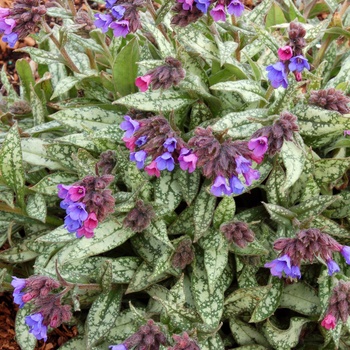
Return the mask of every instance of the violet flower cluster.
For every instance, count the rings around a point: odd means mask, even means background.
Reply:
[[[8,43],[11,48],[13,48],[17,41],[24,38],[38,29],[38,24],[47,11],[45,5],[41,5],[39,0],[16,0],[13,5],[13,8],[0,8],[0,34],[3,34],[2,41]]]
[[[175,164],[179,164],[180,168],[191,173],[196,169],[197,157],[191,150],[187,148],[183,140],[174,132],[165,118],[161,116],[155,116],[147,119],[137,120],[133,120],[130,116],[126,115],[123,122],[120,124],[120,128],[125,131],[123,138],[127,148],[131,151],[130,156],[130,160],[136,163],[138,169],[144,169],[149,175],[159,177],[161,171],[165,170],[170,171],[174,171]]]
[[[278,258],[265,264],[264,266],[270,268],[272,275],[282,278],[283,274],[287,277],[294,278],[301,278],[300,266],[302,261],[314,262],[316,257],[319,258],[325,262],[328,268],[328,273],[330,276],[341,270],[338,265],[332,258],[334,252],[340,252],[347,264],[350,264],[350,247],[341,245],[335,240],[327,234],[315,228],[308,229],[299,231],[295,238],[281,238],[274,242],[274,249],[281,251]]]
[[[61,208],[66,210],[66,216],[64,222],[64,227],[71,233],[76,233],[77,238],[84,236],[91,239],[94,235],[94,230],[98,225],[98,223],[103,221],[107,215],[114,211],[115,198],[111,195],[111,191],[105,188],[113,181],[114,177],[111,175],[104,175],[100,177],[96,176],[87,176],[82,180],[72,185],[68,185],[58,184],[58,197],[62,199],[60,206]]]
[[[171,23],[183,27],[198,20],[203,14],[207,14],[208,12],[214,21],[226,21],[226,15],[233,15],[237,17],[241,16],[244,10],[244,4],[239,0],[219,0],[215,1],[209,0],[177,0],[177,3],[172,9],[176,14],[172,19]],[[208,10],[211,6],[211,11]]]
[[[302,54],[301,50],[305,45],[304,37],[306,33],[304,29],[300,24],[292,22],[290,26],[289,34],[290,40],[289,44],[278,49],[278,56],[280,61],[272,65],[269,65],[266,69],[268,73],[266,77],[271,81],[271,85],[275,88],[282,86],[284,88],[288,88],[288,73],[292,71],[297,81],[302,81],[302,71],[305,69],[310,70],[310,66],[307,59]]]
[[[204,129],[199,127],[195,129],[195,136],[188,141],[189,146],[193,148],[193,152],[198,159],[198,167],[202,168],[203,175],[210,179],[214,179],[211,189],[211,193],[216,196],[236,194],[241,194],[246,186],[250,186],[254,180],[259,179],[260,175],[259,171],[252,168],[253,161],[257,163],[261,163],[268,148],[268,140],[265,136],[254,138],[249,141],[239,141],[225,140],[222,142],[215,137],[210,127]]]
[[[125,38],[128,33],[133,33],[142,27],[141,26],[140,17],[138,12],[140,8],[144,5],[142,0],[125,1],[121,0],[106,0],[106,8],[108,9],[108,13],[104,14],[100,13],[95,14],[95,21],[94,23],[96,27],[101,29],[103,33],[107,32],[109,28],[113,30],[113,34],[116,38],[121,36]]]
[[[64,322],[68,322],[72,316],[71,311],[71,305],[61,305],[62,293],[52,293],[52,291],[61,287],[59,282],[49,277],[43,276],[32,276],[26,279],[17,278],[13,276],[11,284],[14,288],[13,295],[14,301],[21,309],[27,302],[32,302],[34,305],[34,312],[25,318],[25,322],[30,328],[29,332],[33,334],[38,340],[47,340],[47,334],[48,326],[55,328],[59,326]]]

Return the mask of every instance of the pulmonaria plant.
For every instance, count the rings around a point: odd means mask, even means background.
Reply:
[[[141,0],[126,1],[114,0],[106,0],[105,6],[108,11],[105,13],[99,13],[95,14],[95,21],[94,23],[96,27],[101,29],[104,34],[110,29],[114,30],[113,31],[113,35],[116,37],[123,37],[125,38],[128,33],[134,33],[141,28],[141,24],[139,12],[145,5],[145,1]]]
[[[111,193],[111,190],[106,189],[115,177],[111,175],[93,176],[89,175],[82,180],[72,185],[68,185],[58,184],[58,197],[62,199],[60,206],[61,208],[66,210],[66,216],[64,222],[64,227],[71,233],[76,233],[76,237],[80,238],[84,236],[91,239],[94,235],[94,230],[98,225],[98,223],[103,221],[106,217],[114,211],[115,200]]]
[[[186,143],[177,135],[168,122],[163,116],[155,116],[147,119],[135,120],[126,115],[123,122],[120,124],[121,129],[125,131],[123,139],[127,148],[131,151],[130,156],[130,160],[136,163],[138,169],[144,169],[149,175],[159,177],[161,171],[165,170],[170,171],[174,170],[175,164],[179,164],[181,169],[193,172],[196,167],[197,157],[187,147]]]
[[[148,71],[145,75],[138,77],[135,81],[135,85],[139,88],[141,92],[147,91],[151,86],[152,90],[163,89],[168,89],[172,86],[177,86],[185,77],[185,72],[180,61],[172,57],[167,57],[165,60],[165,64]]]
[[[245,222],[230,222],[220,226],[220,231],[222,232],[229,243],[233,243],[237,245],[237,246],[241,248],[246,248],[247,244],[253,242],[255,237],[254,233]]]
[[[260,179],[260,172],[252,168],[253,161],[257,163],[261,163],[268,148],[267,143],[268,139],[264,136],[253,139],[249,142],[245,141],[219,140],[213,133],[212,129],[209,127],[205,129],[200,127],[195,129],[195,136],[189,140],[188,144],[193,150],[193,154],[198,158],[197,167],[201,168],[204,176],[210,179],[214,179],[211,189],[211,193],[216,196],[239,194],[243,192],[245,185],[250,186],[254,180]],[[244,178],[245,184],[242,181]]]
[[[347,264],[350,264],[350,247],[341,245],[337,241],[327,234],[316,228],[309,228],[311,229],[302,230],[298,232],[295,238],[281,238],[274,242],[274,249],[280,251],[279,258],[265,264],[265,267],[271,268],[271,274],[280,278],[284,275],[291,278],[301,278],[300,267],[302,261],[314,262],[316,257],[320,259],[327,265],[329,275],[331,276],[335,273],[341,271],[338,265],[333,259],[333,253],[341,253],[343,256]]]
[[[188,24],[196,22],[197,20],[205,14],[209,14],[214,21],[221,21],[226,22],[226,15],[231,15],[239,17],[243,14],[244,9],[244,5],[242,1],[238,0],[192,0],[178,0],[174,7],[173,5],[172,11],[176,14],[171,18],[171,23],[178,26],[183,27],[187,26]]]
[[[311,91],[309,100],[309,104],[318,106],[328,110],[336,111],[342,114],[350,113],[350,109],[348,105],[350,102],[350,98],[341,91],[333,88],[321,90],[315,91]]]
[[[38,25],[47,12],[46,6],[39,0],[17,0],[13,2],[13,7],[9,9],[7,8],[0,8],[0,34],[3,34],[2,41],[8,43],[10,47],[14,47],[17,41],[23,39],[30,34],[40,29]]]
[[[280,61],[272,65],[269,65],[266,69],[268,73],[267,76],[274,88],[277,88],[281,86],[284,88],[288,88],[288,76],[289,72],[293,72],[296,80],[301,82],[302,78],[302,71],[305,69],[310,70],[310,65],[307,60],[302,54],[302,50],[306,45],[304,37],[307,33],[300,23],[292,22],[291,21],[288,34],[290,39],[288,44],[278,49],[278,56]]]
[[[54,293],[54,291],[61,287],[61,284],[57,281],[49,277],[43,276],[31,276],[30,278],[24,279],[13,277],[11,284],[14,288],[13,295],[14,301],[21,308],[27,303],[31,302],[34,306],[33,313],[25,317],[25,321],[29,328],[29,332],[33,334],[38,340],[47,340],[47,335],[48,327],[55,328],[59,327],[62,323],[67,322],[71,319],[71,305],[62,305],[62,298],[65,293]]]

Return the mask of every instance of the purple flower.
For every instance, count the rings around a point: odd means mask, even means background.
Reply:
[[[60,202],[60,207],[65,210],[70,206],[68,205],[70,205],[75,202],[73,202],[68,199],[64,200]]]
[[[284,46],[278,49],[278,56],[280,60],[284,60],[285,61],[290,59],[293,55],[293,51],[291,47],[287,45],[288,46]]]
[[[297,278],[299,279],[301,278],[301,274],[300,269],[298,266],[291,266],[291,271],[289,277],[293,278]]]
[[[182,4],[182,9],[187,11],[192,9],[193,4],[194,0],[178,0],[178,3],[182,3],[183,5]]]
[[[255,162],[259,164],[261,163],[268,148],[268,140],[266,137],[262,136],[262,137],[255,138],[250,140],[248,144],[248,148],[253,151],[252,158]]]
[[[81,226],[82,228],[82,222],[79,220],[74,220],[68,215],[67,215],[64,220],[64,226],[67,230],[68,232],[73,233],[77,231]]]
[[[290,257],[287,255],[283,255],[283,256],[265,264],[264,267],[270,268],[271,274],[280,278],[282,278],[282,272],[284,272],[286,276],[290,276],[292,272],[291,269],[291,264]]]
[[[130,161],[132,161],[136,162],[136,165],[138,169],[142,169],[144,166],[145,161],[147,157],[147,153],[143,150],[142,150],[135,152],[131,152],[129,157]]]
[[[13,298],[14,303],[18,304],[19,306],[19,308],[24,308],[22,307],[26,304],[25,303],[22,298],[25,293],[24,293],[14,290],[13,295],[14,300]]]
[[[12,276],[13,280],[12,279],[11,285],[14,287],[15,291],[21,292],[22,289],[25,288],[26,284],[26,279],[18,278],[14,276]]]
[[[77,203],[73,203],[69,206],[68,207],[66,211],[69,217],[74,220],[78,220],[83,221],[87,219],[88,215],[88,214],[85,208],[85,204],[84,203],[76,202]]]
[[[214,20],[215,21],[226,21],[226,15],[225,8],[223,4],[219,4],[213,8],[210,12],[210,14]]]
[[[120,128],[125,131],[123,137],[130,138],[134,133],[136,131],[140,128],[140,126],[139,122],[136,121],[131,118],[130,116],[126,115],[124,117],[125,122],[124,120],[120,125]]]
[[[348,246],[343,246],[340,252],[343,256],[347,264],[350,264],[350,247]]]
[[[290,60],[289,67],[290,71],[294,72],[292,71],[302,72],[304,68],[308,70],[310,70],[310,66],[307,59],[301,55],[297,55],[299,56],[292,57]]]
[[[270,81],[271,81],[271,85],[275,88],[277,88],[280,86],[284,87],[282,88],[287,88],[288,86],[287,74],[286,73],[284,64],[281,62],[277,62],[277,63],[273,65],[269,65],[266,69],[268,72],[267,76]]]
[[[188,170],[189,173],[191,173],[195,171],[198,158],[192,151],[187,149],[188,148],[183,148],[180,150],[180,154],[178,158],[179,164],[181,169],[184,170]]]
[[[157,167],[160,171],[167,169],[168,171],[172,171],[174,169],[175,165],[174,159],[173,158],[169,152],[165,152],[160,156],[158,156],[155,160]]]
[[[232,192],[230,186],[228,186],[226,178],[223,178],[225,177],[218,175],[220,176],[217,176],[211,188],[211,192],[213,195],[218,197],[224,195],[230,195]]]
[[[231,191],[234,194],[241,194],[243,192],[244,188],[244,186],[237,176],[232,176],[229,180]]]
[[[113,7],[113,5],[118,1],[116,0],[106,0],[106,5],[105,5],[107,9],[109,9]]]
[[[103,14],[99,13],[94,15],[94,16],[96,19],[94,22],[94,23],[96,27],[101,29],[103,33],[106,33],[108,30],[109,26],[112,22],[113,21],[113,17],[112,16],[108,14]]]
[[[172,152],[174,151],[176,147],[177,141],[175,138],[168,138],[163,144],[163,145],[167,150],[168,152]]]
[[[2,41],[8,43],[11,48],[13,48],[18,40],[18,36],[17,33],[13,32],[12,33],[5,35],[2,36]]]
[[[10,18],[0,19],[0,33],[3,32],[1,33],[7,34],[11,34],[13,29],[16,25],[16,23],[14,19]]]
[[[248,172],[244,173],[243,174],[244,177],[246,181],[246,185],[249,186],[252,184],[253,180],[256,180],[260,178],[260,172],[257,170],[250,168]]]
[[[235,15],[237,17],[241,16],[244,10],[244,5],[240,2],[242,1],[236,0],[232,0],[228,6],[227,8],[227,12],[231,15]]]
[[[114,350],[128,350],[128,348],[123,344],[119,344],[117,345],[113,345],[109,346],[109,349]]]
[[[6,17],[10,14],[10,9],[8,8],[1,8],[0,6],[0,19],[4,19]]]
[[[327,260],[328,274],[331,276],[335,273],[340,271],[340,267],[338,265],[334,260],[330,259],[328,260]]]
[[[252,164],[253,163],[242,156],[240,155],[235,157],[236,166],[236,170],[238,174],[243,174],[249,172],[251,168],[250,167]]]
[[[196,5],[197,9],[198,9],[205,14],[206,14],[211,3],[210,0],[195,0]]]
[[[138,138],[135,143],[136,145],[136,146],[140,147],[144,145],[147,141],[147,136],[142,136]]]
[[[126,8],[120,5],[116,5],[118,6],[114,6],[111,10],[113,16],[118,20],[122,19],[124,15],[126,9],[124,9]]]
[[[82,186],[71,186],[69,190],[68,191],[69,200],[75,202],[81,199],[85,196],[86,191],[84,187]]]
[[[25,321],[26,323],[30,328],[29,332],[33,334],[38,340],[44,339],[45,343],[47,339],[47,326],[46,326],[42,324],[43,320],[43,317],[41,313],[35,313],[37,314],[30,315],[25,317]]]
[[[126,36],[129,32],[129,21],[127,20],[120,20],[122,21],[117,21],[112,23],[109,27],[113,29],[113,33],[115,37],[119,37],[121,36],[125,38]]]
[[[58,184],[57,186],[58,190],[58,197],[62,199],[65,199],[67,197],[69,189],[73,186],[68,185],[68,186],[62,184]]]

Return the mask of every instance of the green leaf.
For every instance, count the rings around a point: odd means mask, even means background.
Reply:
[[[29,350],[33,350],[36,346],[37,341],[35,337],[35,336],[30,333],[29,332],[29,328],[26,324],[25,321],[25,317],[32,313],[28,307],[25,307],[18,310],[16,317],[15,325],[15,329],[16,333],[15,338],[18,344],[21,348],[22,349]]]
[[[172,249],[174,249],[174,248],[168,237],[167,232],[166,225],[164,221],[162,220],[158,220],[156,221],[152,221],[146,230],[147,233],[153,236],[160,241],[168,246]]]
[[[47,212],[47,208],[46,204],[45,199],[41,194],[37,193],[36,194],[29,196],[27,202],[27,207],[26,209],[29,216],[45,223],[46,219]]]
[[[233,220],[235,214],[236,206],[235,201],[233,197],[225,196],[225,198],[224,196],[215,210],[213,220],[213,224],[214,228],[218,229],[222,224]]]
[[[61,172],[55,172],[57,173],[50,174],[44,177],[44,178],[31,188],[31,190],[44,195],[53,195],[57,196],[58,191],[57,186],[59,184],[64,184],[69,185],[77,181],[78,179],[75,175],[67,173]]]
[[[291,220],[296,217],[295,213],[283,207],[273,204],[262,203],[270,215],[273,220],[283,225],[291,226]]]
[[[3,179],[8,186],[16,192],[18,204],[22,207],[24,207],[24,197],[25,185],[24,172],[22,160],[22,152],[20,135],[19,135],[17,123],[15,123],[11,128],[7,134],[3,142],[0,155],[0,169],[1,175]]]
[[[23,96],[26,101],[31,102],[31,90],[34,86],[35,82],[33,75],[33,73],[28,61],[23,58],[16,61],[16,69],[20,78],[21,82],[21,87],[23,90]]]
[[[350,74],[350,56],[346,56],[348,57],[341,63],[340,70],[336,76],[332,79],[328,81],[325,88],[333,88],[331,87],[337,88],[337,86],[343,83],[347,83],[347,87],[344,93],[348,93],[350,88],[350,85],[348,81],[348,78]],[[347,127],[343,129],[350,129]]]
[[[170,226],[168,229],[168,234],[171,235],[176,235],[181,233],[190,235],[193,239],[194,229],[193,231],[194,221],[193,222],[194,214],[194,207],[193,205],[189,207],[188,207],[184,210],[181,213],[174,221]]]
[[[217,44],[219,49],[220,61],[221,66],[228,62],[230,63],[232,60],[232,54],[234,53],[238,46],[238,44],[234,42],[230,41],[222,42],[218,40],[217,39]]]
[[[279,4],[275,3],[273,3],[267,15],[266,20],[266,28],[270,28],[272,26],[279,24],[286,23],[287,21]]]
[[[282,205],[286,203],[288,195],[287,196],[287,191],[282,191],[283,186],[285,182],[285,173],[281,166],[277,164],[276,164],[269,176],[266,185],[266,192],[267,198],[269,203],[273,204]]]
[[[20,52],[24,52],[29,54],[32,60],[40,64],[61,63],[65,63],[60,55],[54,53],[48,52],[44,50],[33,47],[26,46],[28,47],[23,47],[19,49],[16,49]]]
[[[31,87],[30,94],[30,98],[32,109],[32,113],[35,126],[36,125],[40,125],[45,123],[45,118],[47,114],[46,106],[46,102],[44,98],[45,97],[39,98],[33,87]]]
[[[326,232],[333,236],[347,238],[349,238],[349,230],[346,229],[341,226],[334,221],[323,216],[320,215],[310,222],[310,227],[315,227],[321,229],[321,230]]]
[[[251,11],[244,15],[244,21],[245,19],[248,23],[250,22],[258,24],[262,24],[273,2],[273,0],[265,0],[262,2]]]
[[[267,320],[263,327],[263,331],[265,336],[268,340],[271,345],[275,348],[281,349],[290,349],[296,346],[299,341],[299,337],[303,327],[307,323],[311,321],[307,319],[299,317],[292,317],[290,320],[290,325],[288,329],[280,329],[275,326],[270,320]]]
[[[84,340],[84,336],[80,335],[71,339],[58,348],[60,350],[86,350],[86,345]]]
[[[138,62],[140,57],[140,51],[138,41],[136,36],[130,42],[125,45],[115,58],[112,69],[113,81],[115,85],[116,90],[121,96],[125,96],[137,92],[137,88],[135,84],[135,80],[137,76],[137,66],[136,62]]]
[[[302,282],[295,283],[286,285],[285,284],[279,306],[282,308],[288,308],[297,312],[303,315],[317,317],[321,313],[320,302],[315,290],[307,284]]]
[[[327,187],[340,178],[344,175],[346,171],[350,166],[350,158],[326,159],[326,158],[315,161],[314,166],[314,177],[317,184],[321,187]]]
[[[163,215],[170,212],[173,212],[176,207],[180,204],[182,197],[180,186],[176,180],[176,176],[173,172],[163,171],[160,178],[156,180],[154,192],[155,203],[159,205],[159,210],[157,210],[158,215]]]
[[[51,97],[51,100],[55,99],[57,97],[66,93],[72,88],[74,87],[76,83],[78,83],[80,79],[74,76],[67,76],[58,82],[58,83],[55,87],[54,91]]]
[[[194,235],[194,242],[197,242],[207,231],[210,226],[214,214],[214,210],[216,202],[216,197],[210,194],[206,190],[206,184],[203,184],[202,188],[195,201],[194,206],[194,216],[193,216],[195,232]]]
[[[286,168],[286,180],[283,187],[284,191],[292,186],[299,178],[303,170],[304,166],[305,158],[303,150],[297,145],[292,141],[288,141],[284,140],[281,152],[282,159],[284,164]]]
[[[180,190],[182,194],[182,196],[185,200],[187,204],[187,205],[191,205],[192,202],[196,196],[198,192],[200,183],[200,172],[197,170],[190,174],[188,171],[178,170],[175,173],[175,177],[179,185]]]
[[[91,306],[87,317],[86,324],[86,344],[88,349],[89,349],[104,337],[104,336],[113,325],[113,320],[118,316],[122,297],[122,288],[118,288],[107,292],[100,294]]]
[[[252,314],[249,322],[260,322],[266,319],[272,315],[275,311],[279,305],[283,290],[283,279],[273,278],[271,286],[268,291],[261,300],[260,299]]]
[[[193,103],[193,101],[188,94],[179,91],[169,90],[163,91],[152,91],[140,92],[130,95],[121,98],[113,102],[113,104],[122,105],[128,108],[132,108],[159,113],[159,111],[163,112],[168,112],[180,109]]]

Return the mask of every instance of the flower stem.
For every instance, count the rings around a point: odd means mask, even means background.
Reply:
[[[147,8],[149,11],[154,21],[156,22],[157,18],[156,10],[155,9],[153,5],[152,0],[147,0]],[[170,40],[167,34],[162,25],[163,24],[158,24],[157,27],[163,35],[168,42],[170,42]]]
[[[235,41],[238,45],[236,50],[235,53],[237,61],[240,61],[241,57],[240,50],[240,39],[239,32],[234,30],[233,35]],[[232,24],[233,26],[237,26],[237,23],[236,18],[233,14],[231,17]]]

